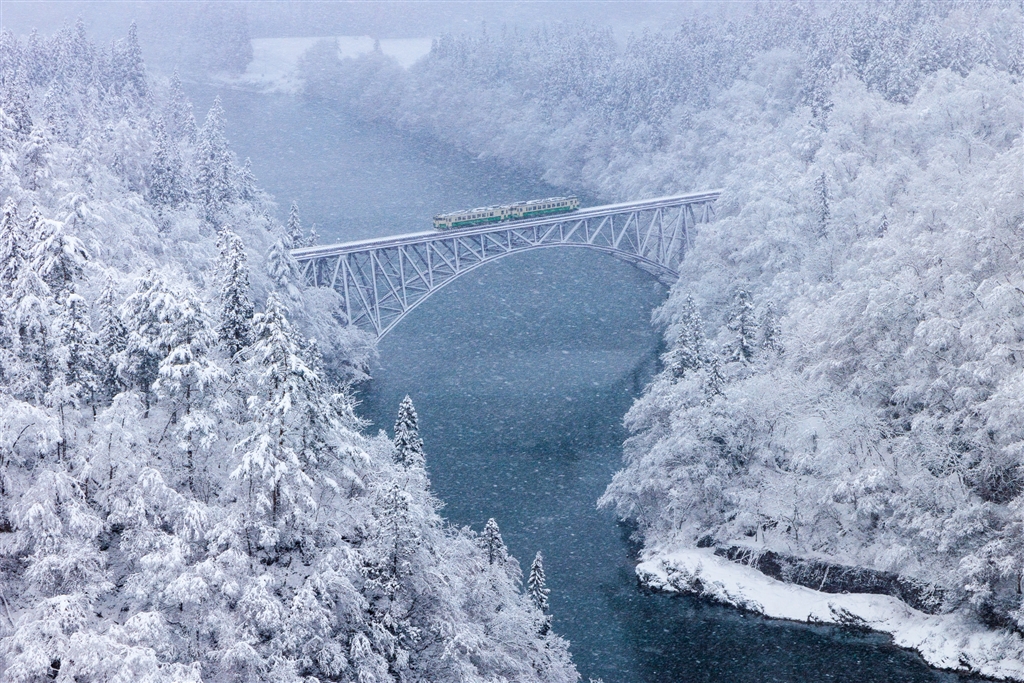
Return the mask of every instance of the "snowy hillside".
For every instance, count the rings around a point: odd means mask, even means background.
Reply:
[[[219,102],[198,126],[178,82],[154,83],[147,78],[134,28],[109,50],[89,43],[81,23],[49,37],[0,35],[0,522],[0,679],[13,682],[57,681],[577,681],[566,643],[549,629],[542,566],[525,587],[519,564],[508,555],[495,523],[481,534],[444,525],[429,487],[414,408],[403,402],[393,439],[362,435],[349,385],[364,377],[373,342],[347,324],[332,292],[302,288],[288,249],[309,239],[295,219],[285,228],[270,218],[272,204],[227,145]]]
[[[668,300],[654,317],[666,330],[665,368],[625,418],[634,435],[625,445],[625,464],[602,498],[657,552],[740,540],[785,554],[884,570],[943,589],[943,610],[997,629],[1024,632],[1024,421],[1024,168],[1021,5],[1013,2],[906,2],[811,5],[773,2],[732,18],[700,14],[674,32],[642,34],[617,47],[610,33],[592,25],[558,26],[528,35],[514,31],[439,38],[428,58],[404,72],[380,57],[330,62],[310,84],[309,95],[336,98],[365,115],[438,136],[471,151],[542,170],[549,180],[621,199],[724,187],[716,223],[703,229]]]

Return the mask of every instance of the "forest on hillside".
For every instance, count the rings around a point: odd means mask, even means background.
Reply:
[[[1024,632],[1024,217],[1024,119],[1022,6],[1019,2],[889,0],[875,3],[765,3],[731,14],[698,13],[676,29],[634,35],[622,46],[605,27],[584,23],[525,33],[510,27],[440,37],[427,58],[405,71],[380,53],[342,61],[328,42],[312,49],[303,62],[307,96],[335,100],[364,117],[434,135],[472,153],[540,171],[548,181],[617,200],[722,187],[717,221],[702,229],[668,300],[654,315],[665,331],[664,367],[625,418],[634,435],[624,444],[624,465],[600,501],[635,525],[649,557],[677,548],[738,542],[791,555],[889,571],[939,591],[942,611],[958,611],[987,625]]]
[[[566,643],[552,631],[542,561],[538,555],[526,582],[493,520],[480,533],[444,524],[430,489],[415,408],[408,399],[399,406],[393,435],[366,436],[356,412],[351,383],[365,378],[373,341],[348,324],[334,292],[303,287],[289,249],[310,240],[294,214],[286,227],[271,218],[273,203],[228,146],[219,101],[198,124],[178,78],[154,80],[147,73],[134,26],[108,49],[92,44],[81,21],[49,37],[0,35],[0,679],[25,683],[41,681],[303,681],[577,681]]]

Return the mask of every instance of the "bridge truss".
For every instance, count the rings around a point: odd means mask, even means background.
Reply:
[[[670,284],[678,278],[680,265],[693,236],[695,225],[715,219],[714,205],[720,190],[588,208],[567,214],[444,231],[432,231],[339,244],[293,249],[307,285],[332,288],[342,296],[348,321],[382,338],[427,297],[462,275],[485,264],[521,251],[554,247],[580,247],[600,250],[632,263]]]

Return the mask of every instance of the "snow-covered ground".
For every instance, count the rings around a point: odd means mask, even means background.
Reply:
[[[938,668],[970,672],[998,679],[1024,681],[1024,639],[1010,632],[989,630],[959,614],[927,615],[890,596],[866,594],[829,594],[775,580],[752,568],[714,555],[713,549],[683,549],[671,551],[654,550],[645,554],[636,571],[643,584],[656,590],[696,593],[716,601],[770,617],[802,622],[852,625],[890,634],[896,645],[918,651],[929,664]]]
[[[298,74],[298,62],[302,55],[319,41],[333,39],[329,37],[285,37],[252,39],[253,59],[249,64],[246,71],[237,81],[249,85],[253,85],[267,91],[298,93],[303,85]],[[403,67],[408,67],[430,52],[432,38],[412,38],[408,39],[380,39],[381,52],[392,57]],[[374,50],[374,40],[368,36],[338,36],[333,38],[338,42],[340,58],[354,57]]]

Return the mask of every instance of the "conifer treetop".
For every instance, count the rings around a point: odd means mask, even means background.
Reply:
[[[425,462],[425,457],[422,440],[419,436],[418,427],[418,418],[411,398],[407,395],[401,402],[394,428],[394,443],[396,450],[396,462],[406,468],[417,467],[423,468]]]
[[[533,601],[537,608],[546,613],[549,609],[548,596],[550,593],[550,589],[546,588],[546,579],[543,564],[543,558],[542,553],[538,551],[532,563],[528,579],[527,586],[528,593]]]

